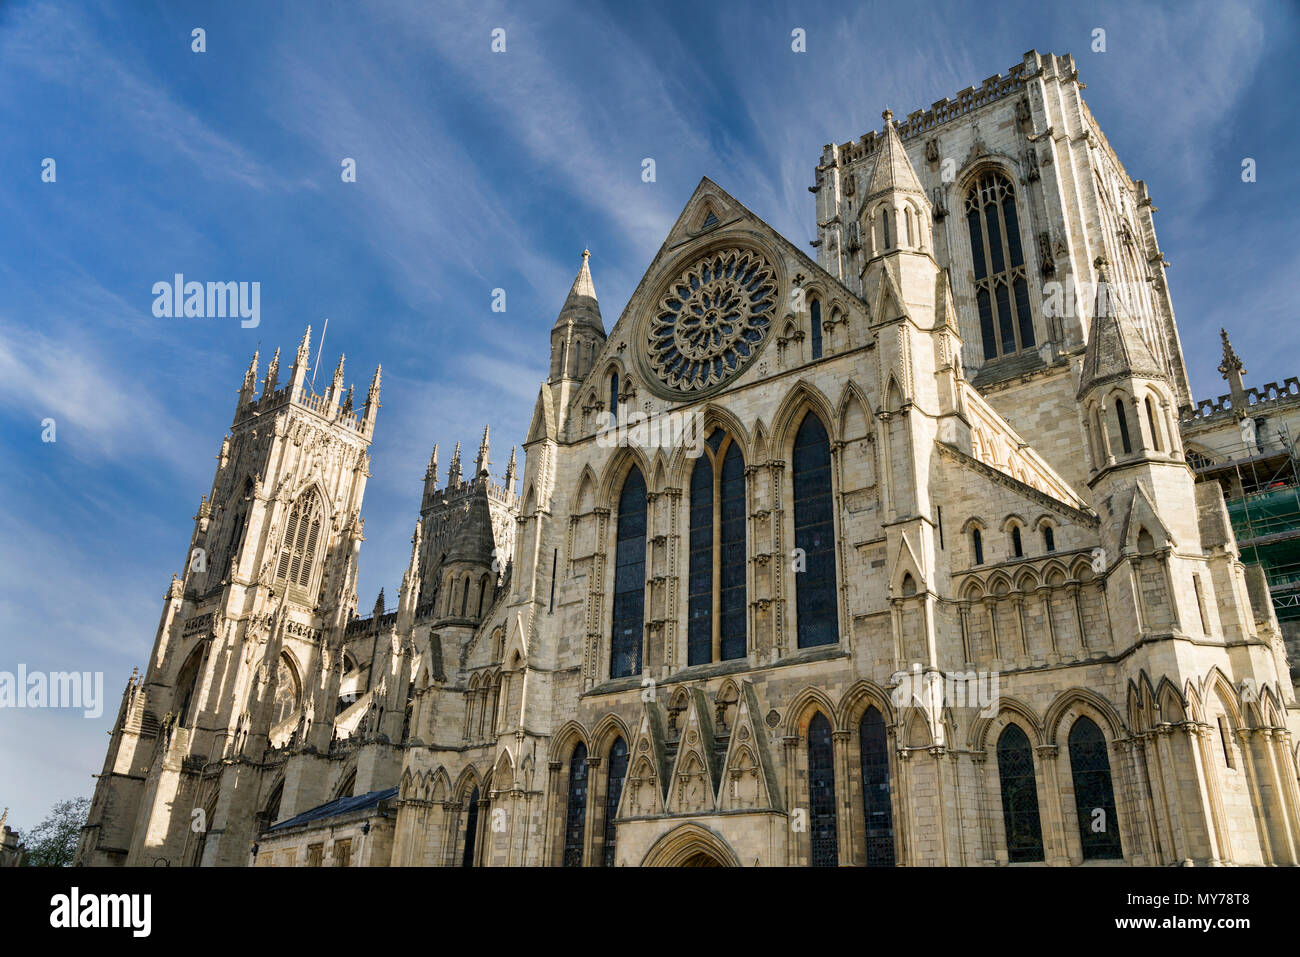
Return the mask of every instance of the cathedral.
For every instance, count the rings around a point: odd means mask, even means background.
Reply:
[[[540,385],[522,453],[494,475],[487,429],[471,465],[457,443],[444,474],[433,447],[399,594],[360,615],[355,585],[364,531],[362,508],[381,387],[378,369],[360,406],[339,365],[323,394],[308,385],[309,329],[282,380],[278,350],[263,373],[253,356],[179,572],[167,591],[150,660],[127,684],[78,851],[79,864],[150,866],[710,866],[1284,865],[1300,861],[1300,793],[1291,730],[1300,720],[1282,633],[1259,567],[1243,564],[1220,483],[1195,481],[1180,426],[1193,404],[1146,184],[1131,179],[1086,104],[1073,57],[1030,52],[1007,72],[843,144],[824,146],[814,170],[815,260],[706,177],[694,191],[623,311],[607,328],[587,252],[550,331],[549,375]]]

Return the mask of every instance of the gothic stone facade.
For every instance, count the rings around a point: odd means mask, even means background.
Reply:
[[[274,361],[258,396],[254,356],[211,491],[201,504],[183,574],[171,583],[148,670],[129,682],[79,851],[82,863],[244,865],[310,864],[489,865],[1180,863],[1294,864],[1300,851],[1300,802],[1291,734],[1296,705],[1278,625],[1262,584],[1242,566],[1217,483],[1193,483],[1178,424],[1191,399],[1146,188],[1127,175],[1085,103],[1071,57],[1030,53],[1007,73],[850,143],[825,147],[815,173],[816,262],[707,178],[701,181],[617,322],[606,333],[586,256],[551,334],[550,374],[539,390],[520,475],[490,476],[486,432],[472,474],[462,475],[458,447],[444,488],[431,461],[397,609],[358,618],[354,585],[379,374],[359,415],[339,371],[325,396],[305,388],[307,338],[283,389]],[[682,437],[658,427],[683,416],[699,430]]]

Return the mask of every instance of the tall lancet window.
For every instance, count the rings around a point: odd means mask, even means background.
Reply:
[[[277,565],[276,578],[298,589],[306,589],[311,581],[322,524],[321,508],[315,496],[309,495],[299,499],[292,508],[282,542]]]
[[[811,866],[838,866],[838,841],[833,744],[830,722],[819,711],[811,720],[808,730],[809,823],[811,860]]]
[[[610,373],[609,384],[609,406],[610,420],[611,424],[616,424],[618,416],[618,405],[619,379],[617,371]]]
[[[1029,741],[1023,730],[1017,724],[1009,724],[1002,733],[997,744],[997,763],[1002,795],[1003,816],[1009,863],[1045,860],[1032,749]]]
[[[608,762],[602,866],[614,867],[616,858],[616,819],[628,765],[628,748],[622,737],[617,737],[609,750]]]
[[[1123,857],[1106,742],[1097,724],[1087,717],[1081,715],[1074,723],[1068,738],[1070,762],[1075,795],[1078,826],[1084,859],[1117,859]]]
[[[811,353],[814,360],[822,357],[822,330],[821,307],[819,299],[813,297],[810,302],[810,315]]]
[[[588,784],[587,747],[579,741],[572,754],[570,764],[568,798],[566,810],[563,855],[563,866],[583,867]]]
[[[975,286],[984,358],[991,359],[1034,348],[1035,339],[1014,189],[1010,180],[1000,172],[991,170],[982,174],[968,193],[965,206],[972,252]]]
[[[828,435],[820,419],[809,411],[796,434],[793,451],[793,506],[796,558],[794,566],[798,641],[799,648],[830,644],[838,642],[838,616],[836,590],[834,526],[831,491],[831,461]]]
[[[642,646],[644,622],[647,509],[645,482],[639,469],[634,466],[625,478],[619,501],[617,519],[610,676],[616,678],[640,674],[642,667]]]
[[[717,430],[710,435],[692,471],[690,490],[690,560],[688,594],[688,666],[744,657],[747,652],[746,629],[746,523],[744,461],[738,445],[723,431]]]

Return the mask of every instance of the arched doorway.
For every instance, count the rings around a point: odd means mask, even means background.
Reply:
[[[694,823],[688,823],[680,826],[668,832],[655,843],[642,861],[642,866],[653,867],[717,867],[740,866],[739,860],[725,841],[713,831]]]

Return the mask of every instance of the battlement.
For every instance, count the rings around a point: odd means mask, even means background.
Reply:
[[[1238,405],[1231,394],[1220,396],[1216,399],[1201,400],[1194,408],[1190,407],[1183,410],[1180,420],[1183,425],[1193,425],[1224,414],[1234,416],[1243,411],[1265,410],[1300,401],[1300,377],[1287,377],[1281,385],[1273,381],[1260,387],[1249,387],[1244,390],[1242,403]]]
[[[998,74],[985,79],[979,87],[969,87],[948,98],[934,102],[928,110],[917,109],[896,125],[899,138],[904,141],[933,131],[978,109],[1023,91],[1028,79],[1041,73],[1077,81],[1078,73],[1072,55],[1039,54],[1032,50],[1026,53],[1022,62],[1011,67],[1005,75]],[[849,141],[838,146],[828,144],[823,147],[822,167],[851,163],[874,154],[883,140],[883,133],[870,131],[855,141]]]

